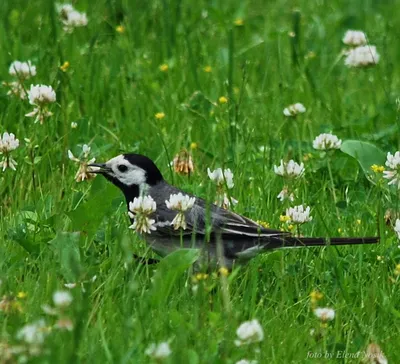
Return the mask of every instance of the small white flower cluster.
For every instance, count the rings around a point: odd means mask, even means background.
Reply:
[[[299,164],[293,160],[286,163],[282,159],[279,166],[274,165],[274,172],[278,175],[284,177],[288,179],[296,179],[300,177],[304,174],[305,169],[304,167],[304,163]],[[280,193],[279,193],[277,197],[282,203],[286,200],[294,201],[295,197],[293,192],[289,190],[289,186],[284,186]]]
[[[162,342],[157,344],[153,343],[145,350],[145,354],[153,359],[158,360],[162,360],[170,356],[172,352],[171,350],[168,342]]]
[[[306,111],[306,109],[303,104],[299,103],[295,103],[295,104],[290,105],[283,110],[283,114],[288,117],[294,117],[298,115],[298,114],[305,113]]]
[[[17,332],[17,339],[23,341],[29,345],[39,345],[43,344],[47,333],[45,320],[41,319],[40,320],[24,326]]]
[[[236,332],[238,339],[234,341],[236,346],[240,346],[260,342],[264,339],[264,334],[263,329],[257,319],[252,319],[254,320],[244,322],[239,326]]]
[[[9,68],[9,74],[14,77],[16,77],[21,80],[30,79],[28,78],[32,77],[36,75],[36,66],[32,65],[31,61],[29,60],[26,62],[22,62],[17,60],[17,61],[12,62]]]
[[[238,361],[237,360],[236,364],[257,364],[259,363],[255,360],[252,360],[242,359]]]
[[[233,205],[236,205],[238,202],[235,198],[229,197],[225,191],[225,185],[228,189],[232,189],[234,186],[233,177],[233,173],[229,168],[223,170],[220,168],[215,169],[217,170],[212,171],[208,168],[207,170],[209,178],[216,183],[217,187],[217,196],[215,204],[226,209],[230,207],[232,202]]]
[[[347,30],[342,40],[344,44],[350,46],[354,47],[355,46],[359,46],[367,44],[367,40],[366,35],[363,31],[353,30]]]
[[[0,133],[0,155],[4,155],[3,156],[0,162],[0,166],[1,167],[3,172],[6,168],[10,168],[16,171],[16,167],[17,163],[12,157],[10,153],[19,147],[19,140],[14,137],[16,136],[12,133],[4,132],[2,137]]]
[[[171,223],[174,227],[175,230],[182,228],[184,231],[188,225],[186,223],[185,212],[191,209],[195,202],[195,198],[187,195],[184,196],[181,192],[177,194],[171,194],[170,199],[165,201],[167,208],[171,210],[178,211],[177,215],[175,217]]]
[[[400,188],[400,152],[398,151],[393,155],[389,152],[388,151],[387,158],[385,165],[391,169],[389,170],[385,170],[383,173],[383,178],[387,179],[389,180],[388,185],[396,185],[396,183],[399,190]]]
[[[22,99],[25,99],[27,95],[24,84],[24,81],[36,75],[36,66],[33,65],[29,59],[27,62],[22,62],[17,60],[17,61],[12,62],[9,68],[9,73],[11,76],[16,78],[16,80],[9,83],[4,81],[4,85],[10,88],[7,95],[13,95],[18,97]]]
[[[90,172],[93,170],[88,165],[95,162],[95,158],[93,158],[89,159],[89,156],[91,149],[86,143],[82,147],[82,153],[81,153],[79,158],[75,157],[71,151],[72,150],[68,150],[68,158],[73,161],[77,163],[79,163],[79,168],[75,176],[75,181],[80,182],[94,178],[96,175]]]
[[[57,317],[57,320],[54,325],[55,328],[62,330],[72,331],[74,326],[72,320],[66,316],[66,311],[73,301],[73,298],[70,292],[66,291],[57,291],[53,293],[53,302],[55,307],[48,305],[42,305],[42,310],[48,315]]]
[[[348,30],[345,34],[342,40],[344,44],[351,48],[342,52],[346,57],[344,62],[347,67],[356,68],[366,67],[375,65],[379,62],[380,56],[376,50],[376,46],[372,45],[367,45],[367,38],[365,33],[361,31],[355,30]]]
[[[229,168],[222,171],[221,167],[216,169],[217,170],[212,171],[208,168],[207,170],[209,178],[216,183],[218,187],[222,187],[225,185],[225,181],[228,189],[232,189],[234,187],[233,178],[233,174]]]
[[[300,206],[291,207],[287,209],[286,210],[286,215],[289,219],[288,223],[289,222],[293,224],[302,224],[308,222],[312,220],[312,216],[310,216],[310,208],[308,205],[305,209],[303,205],[298,205]]]
[[[18,345],[6,347],[4,352],[4,347],[0,347],[1,352],[6,355],[6,360],[8,359],[12,362],[16,362],[25,363],[29,361],[34,361],[42,354],[44,349],[43,346],[46,338],[50,332],[50,328],[46,324],[45,320],[41,319],[25,325],[16,333],[16,339],[22,343]]]
[[[314,311],[315,316],[323,322],[332,321],[335,317],[335,310],[330,308],[315,308]]]
[[[157,229],[154,225],[155,221],[156,220],[148,218],[152,213],[156,211],[156,203],[151,196],[141,196],[137,198],[135,197],[133,201],[129,203],[129,209],[128,213],[130,218],[134,219],[134,223],[129,227],[139,233],[147,233],[149,234]]]
[[[29,104],[36,106],[33,111],[24,116],[31,117],[35,117],[35,123],[39,121],[42,125],[45,118],[50,116],[54,113],[48,111],[48,105],[56,101],[56,94],[51,86],[41,85],[31,85],[29,92],[28,90]]]
[[[313,142],[313,148],[319,150],[321,150],[340,149],[342,142],[337,136],[329,133],[323,133],[319,135],[318,135]]]
[[[82,13],[78,11],[70,4],[59,4],[58,7],[58,11],[60,15],[62,22],[64,26],[64,30],[70,34],[74,29],[74,28],[87,26],[88,22],[87,18],[86,13]]]
[[[293,160],[291,160],[287,163],[282,160],[281,160],[279,166],[274,166],[274,170],[275,174],[285,177],[290,178],[298,178],[303,175],[304,171],[305,171],[304,167],[304,163],[299,164]]]
[[[67,291],[55,291],[53,295],[53,301],[56,307],[59,308],[64,308],[69,307],[73,300],[71,293]]]
[[[346,54],[345,65],[352,68],[358,68],[372,66],[376,65],[379,61],[380,57],[376,49],[376,46],[370,45],[363,46],[359,46],[350,50]]]

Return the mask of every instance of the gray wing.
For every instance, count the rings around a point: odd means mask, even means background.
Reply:
[[[205,240],[212,240],[217,235],[223,240],[256,240],[277,237],[289,236],[290,234],[279,230],[267,229],[250,219],[230,211],[209,203],[202,199],[182,191],[162,181],[163,184],[149,190],[149,194],[153,197],[157,204],[157,211],[154,217],[156,221],[157,234],[179,236],[183,233],[186,237],[194,234],[203,236]],[[180,192],[196,198],[196,202],[192,209],[185,214],[187,225],[187,229],[183,231],[176,230],[170,225],[177,213],[167,208],[165,202],[171,194],[175,194]]]

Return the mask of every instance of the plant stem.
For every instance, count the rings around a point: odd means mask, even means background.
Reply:
[[[332,173],[331,166],[330,158],[328,156],[327,162],[328,170],[331,183],[332,193],[335,205],[336,212],[338,220],[339,219],[340,219],[339,211],[337,205],[337,199],[336,195],[334,182]]]

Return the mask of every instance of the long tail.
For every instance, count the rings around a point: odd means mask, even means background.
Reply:
[[[328,239],[329,238],[309,238],[307,237],[303,238],[289,237],[285,237],[280,239],[282,244],[281,247],[297,247],[319,246],[340,245],[344,245],[375,244],[379,242],[379,237],[363,237],[359,238],[355,237],[336,237]]]

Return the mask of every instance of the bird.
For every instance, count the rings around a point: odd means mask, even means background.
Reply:
[[[332,238],[296,237],[284,231],[267,228],[246,217],[208,202],[202,198],[185,192],[167,182],[159,169],[151,159],[141,154],[127,153],[116,156],[104,163],[95,163],[89,164],[92,173],[103,175],[109,181],[121,190],[124,195],[129,211],[129,203],[142,196],[151,196],[156,203],[156,209],[150,217],[154,220],[154,230],[147,234],[140,234],[155,253],[162,257],[182,248],[192,248],[200,250],[200,258],[202,262],[211,266],[219,266],[230,269],[236,264],[244,264],[259,254],[281,248],[366,244],[372,244],[380,242],[378,237],[336,237]],[[171,195],[180,193],[195,198],[194,206],[184,213],[186,222],[186,229],[175,230],[172,222],[177,213],[168,208],[166,202]],[[135,216],[130,214],[132,224]]]

